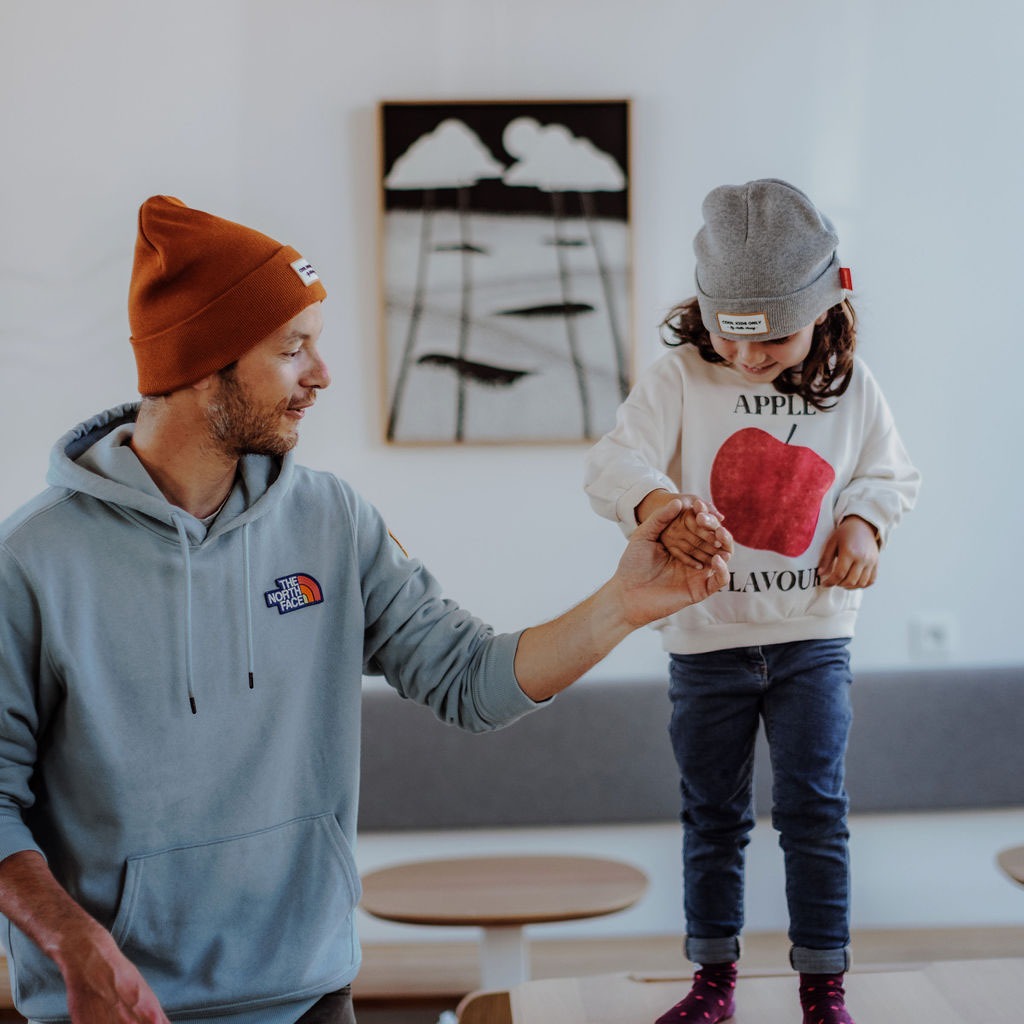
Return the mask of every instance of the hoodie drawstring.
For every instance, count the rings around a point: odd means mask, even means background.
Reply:
[[[182,520],[178,514],[172,513],[172,520],[177,530],[184,561],[184,573],[185,579],[184,592],[186,671],[186,683],[190,707],[193,715],[197,714],[197,709],[193,685],[192,636],[192,592],[190,546],[188,536]]]
[[[249,524],[245,523],[242,527],[243,561],[243,567],[247,636],[248,683],[250,689],[254,689],[254,638],[251,585],[251,571],[249,541]]]
[[[182,551],[184,566],[185,672],[189,704],[193,715],[198,714],[193,682],[192,588],[190,545],[182,517],[173,512],[171,517],[177,531]],[[249,536],[249,523],[242,526],[242,543],[247,652],[248,683],[250,690],[254,688],[254,630],[251,591],[251,566]]]

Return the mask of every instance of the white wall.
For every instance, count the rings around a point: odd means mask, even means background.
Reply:
[[[1022,429],[1014,396],[1022,342],[1017,314],[1021,276],[1022,77],[1012,50],[1024,27],[1016,0],[947,4],[885,0],[633,0],[630,4],[589,0],[312,0],[287,4],[270,0],[92,0],[28,4],[0,0],[0,400],[5,426],[0,516],[40,489],[50,443],[77,420],[135,395],[125,307],[137,207],[146,196],[163,191],[292,243],[315,262],[330,292],[325,344],[335,384],[304,428],[303,460],[344,474],[384,510],[395,533],[436,571],[451,594],[504,630],[556,614],[602,581],[622,547],[617,529],[592,515],[580,489],[580,446],[392,450],[381,443],[378,361],[376,103],[382,99],[629,97],[633,101],[636,361],[645,366],[658,354],[656,323],[671,304],[689,294],[700,199],[713,185],[777,175],[802,185],[838,223],[863,318],[862,351],[880,379],[926,482],[919,506],[884,555],[882,581],[867,595],[854,657],[860,666],[891,667],[909,663],[908,621],[921,612],[950,619],[957,639],[950,660],[963,665],[1024,662],[1019,590]],[[652,635],[629,639],[592,677],[664,673],[664,657]],[[916,822],[922,846],[943,841],[942,826]],[[1020,821],[1000,819],[985,845],[1007,830]],[[891,866],[868,875],[886,892]],[[900,878],[912,887],[914,864],[903,860]]]

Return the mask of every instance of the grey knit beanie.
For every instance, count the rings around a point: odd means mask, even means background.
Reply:
[[[813,322],[822,313],[844,299],[836,247],[839,239],[831,222],[816,209],[804,192],[779,179],[761,179],[738,186],[720,186],[709,193],[702,206],[704,224],[695,238],[697,296],[704,325],[712,334],[763,341],[786,337]]]

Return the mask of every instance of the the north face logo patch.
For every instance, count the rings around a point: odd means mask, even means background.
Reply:
[[[322,588],[316,579],[306,574],[299,573],[276,579],[276,589],[265,592],[265,600],[268,607],[277,609],[279,613],[283,614],[321,603],[324,599]]]

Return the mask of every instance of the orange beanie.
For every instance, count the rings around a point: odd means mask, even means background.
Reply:
[[[194,383],[234,362],[244,353],[311,304],[324,299],[327,293],[312,265],[294,249],[252,229],[191,208],[172,196],[154,196],[142,203],[129,294],[128,312],[141,395],[165,394]]]

